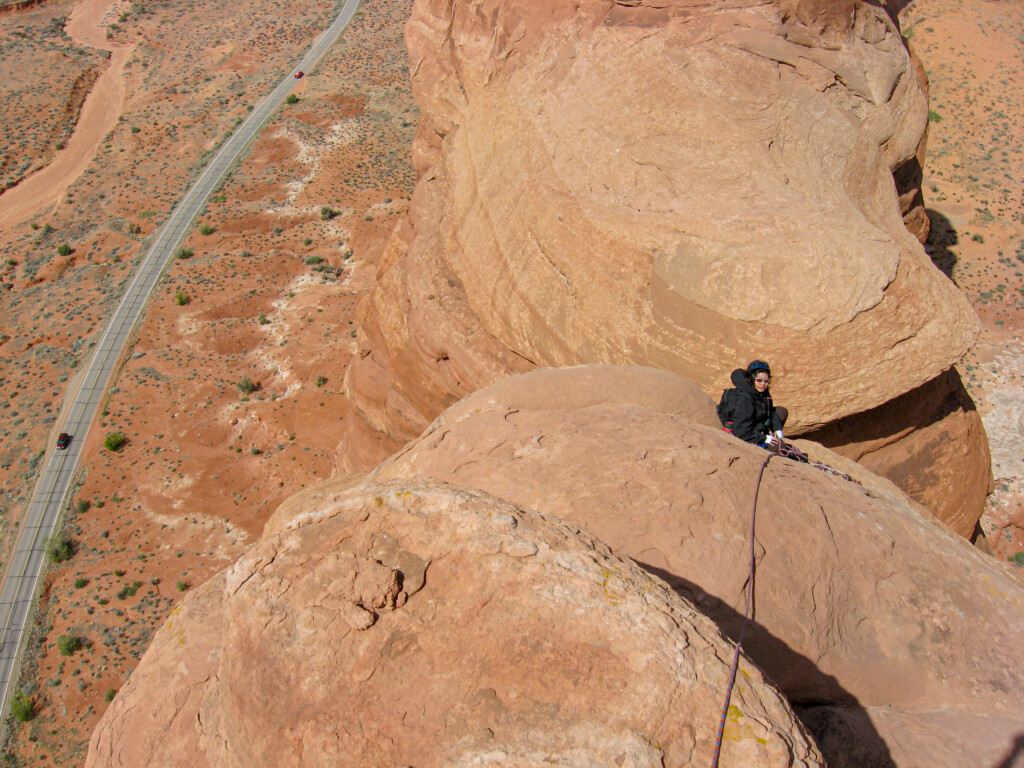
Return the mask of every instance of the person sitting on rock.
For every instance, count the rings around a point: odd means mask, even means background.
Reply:
[[[724,429],[744,441],[769,449],[782,444],[783,428],[788,416],[788,409],[774,406],[769,390],[771,375],[769,364],[761,360],[754,360],[745,369],[735,369],[730,376],[734,388],[725,390],[718,406],[718,414]]]

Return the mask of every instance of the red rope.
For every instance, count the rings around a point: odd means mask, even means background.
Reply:
[[[711,768],[718,768],[722,741],[739,663],[742,641],[752,613],[756,562],[755,555],[756,512],[759,493],[763,475],[769,461],[778,454],[768,452],[760,467],[754,491],[749,540],[749,571],[746,594],[746,603],[743,621],[735,648],[728,686],[722,711],[712,759]]]

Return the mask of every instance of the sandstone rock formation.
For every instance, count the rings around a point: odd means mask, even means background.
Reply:
[[[927,518],[892,485],[861,469],[862,487],[805,466],[777,458],[768,465],[760,489],[757,524],[756,626],[747,632],[743,648],[815,723],[844,723],[843,728],[824,729],[825,744],[839,749],[836,732],[857,733],[861,750],[884,762],[890,754],[898,766],[991,766],[1006,749],[1024,721],[1024,672],[1016,662],[1024,635],[1024,589],[1005,569]],[[537,371],[503,380],[471,395],[443,413],[425,433],[372,473],[377,480],[426,476],[482,491],[578,524],[661,577],[735,637],[739,629],[748,574],[746,548],[756,476],[767,454],[707,424],[713,404],[688,402],[690,413],[704,413],[702,425],[663,408],[670,377],[658,371],[647,386],[638,385],[646,371],[586,367]],[[909,746],[930,740],[957,745],[945,751],[947,761],[920,763]],[[823,460],[843,463],[816,446]],[[683,381],[674,387],[691,398]]]
[[[347,387],[358,417],[348,421],[342,466],[365,469],[421,431],[443,408],[480,386],[535,366],[606,362],[650,365],[677,372],[717,395],[735,365],[758,355],[774,362],[776,398],[791,408],[791,432],[812,429],[872,409],[935,380],[960,359],[976,337],[977,320],[960,291],[936,270],[902,219],[913,211],[913,174],[903,179],[922,145],[927,119],[927,100],[899,32],[884,7],[857,0],[611,2],[604,0],[537,2],[526,0],[420,0],[406,31],[421,118],[414,151],[419,177],[408,219],[396,230],[380,268],[378,285],[361,310],[360,354],[348,370]],[[979,419],[970,429],[946,437],[974,441],[968,450],[981,457]],[[939,517],[980,515],[976,492],[966,512],[938,508]]]
[[[965,537],[972,536],[986,497],[993,487],[989,446],[980,415],[956,372],[951,371],[924,385],[868,412],[847,417],[808,434],[809,438],[832,447],[838,452],[889,478],[908,494],[923,504],[955,532]]]
[[[711,622],[650,576],[573,526],[476,492],[425,482],[358,485],[347,477],[309,495],[275,518],[260,541],[236,564],[185,600],[163,628],[93,734],[86,766],[246,766],[465,766],[612,765],[628,768],[709,765],[732,651]],[[743,662],[726,733],[722,764],[752,766],[824,766],[786,703],[755,667]]]

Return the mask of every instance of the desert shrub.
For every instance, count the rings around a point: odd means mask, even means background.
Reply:
[[[200,234],[206,236],[211,234],[215,231],[215,227],[205,222],[200,225],[199,230]]]
[[[48,560],[52,563],[58,563],[67,561],[74,555],[74,545],[72,540],[64,534],[54,534],[48,541],[46,547],[46,555]]]
[[[176,588],[179,592],[183,592],[187,590],[190,586],[188,582],[183,580],[178,580],[176,583]]]
[[[136,594],[138,590],[142,585],[138,580],[129,585],[124,585],[117,595],[118,599],[123,600]]]
[[[36,714],[34,701],[23,693],[15,693],[11,700],[11,712],[15,719],[20,722],[27,722],[33,720]]]
[[[327,383],[328,379],[325,376],[321,375],[317,377],[315,382],[315,386],[320,387]]]
[[[249,377],[245,376],[236,385],[240,392],[244,394],[249,394],[255,391],[259,387]]]
[[[299,100],[297,96],[293,93],[287,96],[284,103],[291,105],[297,103]]]
[[[175,293],[175,303],[179,306],[184,306],[190,303],[190,298],[188,294],[183,291],[179,289]]]
[[[183,260],[191,258],[194,254],[193,249],[185,247],[180,247],[175,253],[175,257],[178,259]]]
[[[59,651],[62,656],[70,656],[82,648],[82,639],[73,635],[62,635],[58,638],[57,645]]]
[[[127,438],[123,433],[117,432],[106,434],[104,441],[104,447],[108,450],[114,452],[118,451],[127,443]]]
[[[320,218],[325,221],[329,221],[338,216],[339,212],[327,206],[322,206],[320,210]]]
[[[72,253],[72,249],[70,245],[66,242],[60,244],[57,249],[58,254],[61,256],[67,256]]]
[[[75,588],[78,589],[84,588],[88,584],[88,580],[84,577],[80,577],[75,580],[74,585]]]
[[[112,688],[107,690],[104,696],[104,701],[108,703],[112,701],[116,697],[117,690]]]
[[[266,317],[265,313],[261,312],[258,316],[258,321],[260,325],[265,325],[270,323],[270,320]]]

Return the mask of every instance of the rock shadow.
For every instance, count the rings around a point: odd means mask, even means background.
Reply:
[[[1024,768],[1024,733],[1017,735],[1005,758],[991,768]]]
[[[959,243],[959,234],[951,222],[943,215],[932,209],[926,210],[930,223],[930,230],[928,238],[925,244],[925,249],[935,266],[951,280],[955,281],[953,274],[957,261],[957,256],[949,248]]]
[[[847,765],[851,740],[858,745],[859,765],[872,768],[897,768],[887,745],[872,724],[866,711],[849,691],[845,690],[834,677],[820,670],[811,660],[792,649],[789,645],[753,619],[746,626],[743,648],[744,652],[788,698],[795,712],[814,740],[829,766]],[[745,617],[727,604],[686,579],[665,570],[641,561],[636,561],[641,568],[664,581],[678,594],[711,619],[732,642],[737,642]],[[756,617],[756,588],[753,613]]]
[[[970,412],[976,411],[976,405],[967,391],[957,370],[952,368],[925,384],[871,410],[845,417],[818,429],[799,435],[832,448],[855,442],[868,442],[891,439],[903,432],[922,429],[943,420],[951,414],[959,410]]]

